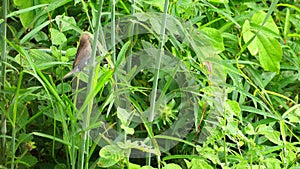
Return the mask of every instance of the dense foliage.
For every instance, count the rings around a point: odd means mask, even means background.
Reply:
[[[0,168],[77,168],[200,168],[291,168],[295,169],[300,167],[300,106],[299,102],[300,84],[300,8],[298,0],[249,1],[227,0],[179,0],[175,1],[143,0],[129,1],[73,0],[2,0],[0,10],[3,15],[0,20],[1,28],[0,97],[1,127]],[[80,37],[84,33],[91,35],[92,55],[88,65],[84,70],[65,79],[62,78],[71,70]]]

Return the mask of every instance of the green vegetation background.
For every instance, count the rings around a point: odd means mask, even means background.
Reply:
[[[144,0],[120,1],[82,0],[1,0],[1,16],[0,108],[1,122],[0,168],[53,168],[58,169],[73,168],[206,168],[292,168],[300,168],[300,106],[299,102],[300,84],[300,1],[296,0],[251,1],[227,0],[178,0],[174,1]],[[69,72],[76,53],[79,37],[85,31],[94,35],[103,48],[100,54],[93,52],[94,66],[88,66],[88,70],[72,76],[76,78],[61,79],[65,74]],[[154,55],[161,59],[153,63],[153,69],[145,69],[131,65],[141,59],[141,66],[144,60],[137,54]],[[182,135],[186,119],[190,119],[191,127],[186,135]],[[88,83],[83,91],[75,87],[79,79]],[[117,106],[122,102],[121,98],[126,98],[127,109]],[[135,151],[144,152],[141,158],[133,158]],[[175,146],[160,146],[162,142],[167,143],[176,142]],[[103,128],[96,136],[92,136],[92,130]],[[191,110],[187,116],[179,115],[182,110]],[[172,136],[163,133],[172,127],[173,131]],[[95,115],[92,109],[93,105],[99,106]],[[105,139],[105,145],[98,144],[100,139]],[[97,117],[102,117],[107,123],[103,124]],[[91,41],[95,52],[96,41]],[[183,84],[176,84],[178,77]],[[145,138],[138,142],[133,138]],[[158,100],[153,93],[159,93]],[[78,108],[78,100],[82,106]],[[118,133],[110,133],[111,129]],[[142,50],[146,53],[137,53]]]

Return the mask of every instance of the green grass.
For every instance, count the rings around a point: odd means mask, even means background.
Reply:
[[[298,168],[300,159],[299,102],[300,82],[299,6],[288,1],[210,1],[165,1],[164,4],[153,1],[101,1],[97,3],[93,1],[47,0],[39,2],[30,0],[31,4],[19,1],[1,2],[1,50],[0,75],[1,149],[0,168],[143,168]],[[70,71],[80,36],[84,32],[90,32],[95,38],[91,42],[93,51],[90,63],[83,71],[63,80],[63,76]]]

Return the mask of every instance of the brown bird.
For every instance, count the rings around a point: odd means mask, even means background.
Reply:
[[[90,39],[90,35],[86,33],[85,33],[81,36],[79,45],[77,51],[76,56],[74,61],[72,70],[63,77],[63,79],[67,78],[68,77],[74,73],[76,73],[82,70],[88,63],[92,53],[92,50],[91,45],[89,39]]]

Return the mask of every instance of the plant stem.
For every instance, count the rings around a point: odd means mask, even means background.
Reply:
[[[165,35],[166,23],[167,14],[169,1],[167,0],[165,0],[164,8],[164,12],[162,20],[161,30],[160,35],[160,52],[158,60],[156,64],[156,70],[155,74],[152,88],[152,92],[150,104],[150,114],[149,121],[152,122],[153,122],[155,114],[156,102],[156,97],[158,85],[158,81],[160,72],[161,60],[164,54]],[[161,157],[157,156],[158,163],[158,167],[160,167],[160,158]],[[156,147],[157,150],[160,147]],[[151,156],[148,157],[151,158]],[[151,160],[149,159],[148,159],[149,161]]]
[[[14,169],[15,150],[16,150],[15,146],[16,132],[16,123],[18,108],[19,93],[22,82],[23,76],[23,71],[21,71],[19,76],[18,83],[16,90],[15,97],[14,95],[13,111],[13,115],[12,122],[13,120],[12,127],[12,147],[11,145],[12,152],[11,165],[11,169]]]
[[[4,89],[6,77],[6,65],[4,64],[6,61],[6,38],[6,28],[7,18],[6,20],[7,12],[7,0],[3,0],[3,15],[4,21],[1,26],[1,31],[3,36],[1,36],[2,46],[2,51],[1,55],[2,55],[1,61],[2,59],[1,69],[2,77],[0,80],[0,90],[3,89]],[[4,165],[5,164],[6,150],[6,127],[6,117],[4,112],[2,112],[1,115],[0,125],[1,133],[3,136],[2,140],[1,138],[0,153],[1,154],[0,161],[0,165]],[[1,99],[5,100],[5,94],[3,94],[3,98]]]
[[[89,145],[89,130],[86,130],[90,124],[91,115],[92,111],[93,103],[94,99],[93,98],[89,100],[88,101],[88,105],[86,109],[85,110],[83,126],[83,130],[84,130],[83,134],[83,138],[81,146],[80,161],[81,161],[80,166],[81,169],[85,168],[88,169],[88,165]],[[96,53],[97,45],[99,34],[99,29],[101,18],[100,19],[101,14],[101,11],[103,2],[101,0],[99,4],[98,14],[96,20],[96,24],[95,33],[92,45],[92,54],[91,58],[90,63],[89,77],[87,87],[87,91],[86,95],[93,92],[94,88],[95,78],[98,78],[96,77],[95,77],[96,57]]]
[[[115,40],[116,36],[115,35],[116,31],[115,18],[115,2],[116,4],[115,0],[111,0],[112,7],[111,8],[111,33],[112,34],[111,39],[113,54],[112,52],[113,63],[116,63],[116,51],[115,42],[116,44]]]

